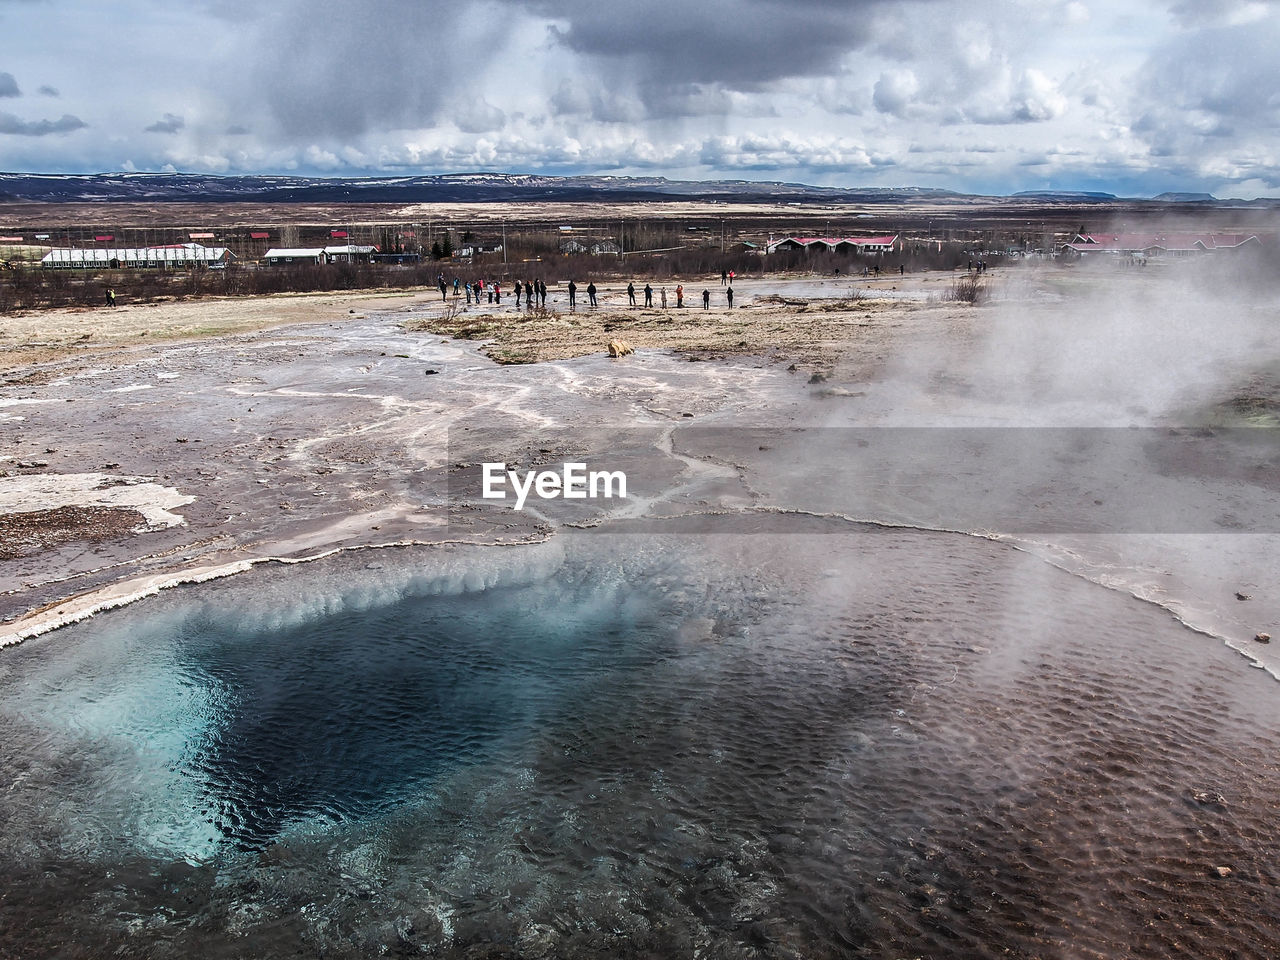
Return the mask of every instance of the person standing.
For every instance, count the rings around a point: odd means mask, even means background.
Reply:
[[[683,308],[683,298],[684,292],[683,285],[681,284],[676,286],[677,309]]]
[[[664,312],[667,308],[667,295],[666,288],[664,287],[660,289],[660,293],[661,307]]]
[[[576,309],[576,292],[577,288],[576,283],[571,279],[568,284],[569,305],[571,310]]]
[[[540,305],[545,309],[547,296],[547,287],[544,280],[540,279],[537,282],[538,286],[538,290],[540,297]]]
[[[635,307],[637,304],[634,282],[629,282],[627,288],[628,297],[630,306]]]
[[[731,286],[727,287],[727,296],[728,308],[732,310],[733,304],[733,290]]]
[[[721,276],[721,285],[726,287],[728,278],[728,273],[726,269],[722,269]]]
[[[500,304],[501,300],[500,283],[496,280],[493,285],[494,300],[495,304]]]
[[[653,305],[653,291],[650,283],[646,282],[644,289],[644,306],[651,308]]]
[[[441,292],[442,297],[442,301],[447,301],[447,285],[443,274],[440,274],[438,281],[438,286]]]
[[[518,278],[514,283],[515,301],[515,305],[518,309],[520,305],[523,286],[521,281]]]
[[[597,289],[594,284],[594,282],[589,282],[587,288],[587,292],[589,300],[589,305],[593,308],[598,307],[597,298]]]
[[[709,310],[709,306],[711,297],[710,291],[708,289],[704,289],[702,293],[702,301],[703,299],[704,310]]]

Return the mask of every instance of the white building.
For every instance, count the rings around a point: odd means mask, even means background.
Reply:
[[[326,262],[325,248],[272,248],[265,253],[263,259],[267,264],[274,265],[303,264],[321,264]]]
[[[201,266],[213,267],[222,266],[236,257],[225,247],[207,247],[193,243],[136,248],[119,248],[109,247],[78,249],[70,248],[54,248],[40,260],[43,268],[69,269],[166,268],[170,267]]]
[[[341,262],[368,262],[377,248],[371,245],[344,244],[346,245],[327,246],[322,249],[328,263]]]

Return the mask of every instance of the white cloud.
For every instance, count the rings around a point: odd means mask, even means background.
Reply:
[[[907,68],[882,72],[874,87],[873,104],[879,112],[898,117],[906,116],[919,90],[919,84],[913,72]]]
[[[60,100],[61,120],[16,109],[0,116],[7,167],[38,170],[117,169],[123,156],[140,171],[172,167],[243,172],[400,173],[498,169],[557,172],[628,171],[697,177],[738,176],[858,185],[911,183],[997,193],[1044,185],[1125,191],[1271,189],[1280,152],[1280,80],[1273,51],[1280,45],[1275,4],[1232,0],[1187,0],[1163,7],[1138,0],[998,0],[985,4],[947,0],[872,0],[854,5],[807,0],[708,0],[703,4],[642,0],[619,7],[582,0],[463,0],[441,8],[379,0],[357,7],[339,0],[283,0],[268,7],[245,0],[177,5],[159,17],[71,0],[55,25],[33,4],[6,4],[3,27],[26,41],[6,54],[5,76]],[[131,86],[128,98],[102,83],[92,59],[108,29],[136,75],[165,78],[164,84]],[[17,107],[44,102],[34,97],[4,101]],[[35,87],[56,78],[58,89]]]
[[[1063,18],[1066,23],[1073,25],[1081,25],[1087,23],[1091,18],[1091,13],[1087,5],[1077,0],[1072,0],[1063,7]]]
[[[1028,69],[1023,74],[1019,81],[1013,100],[1013,116],[1015,120],[1035,122],[1041,122],[1055,118],[1063,114],[1067,107],[1067,100],[1059,91],[1055,83],[1038,70]]]

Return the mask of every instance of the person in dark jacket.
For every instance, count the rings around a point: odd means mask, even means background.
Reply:
[[[644,307],[653,307],[653,292],[651,284],[646,283],[644,290]]]
[[[587,292],[589,300],[589,305],[594,308],[598,306],[597,299],[597,289],[592,281],[587,285]]]
[[[627,290],[630,306],[635,307],[637,304],[635,287],[633,281],[628,283]]]
[[[732,310],[733,304],[733,290],[731,286],[728,286],[726,292],[728,304],[728,308]]]
[[[577,287],[574,281],[570,280],[568,284],[569,305],[571,309],[576,309],[576,293]]]
[[[702,293],[702,297],[704,309],[708,311],[711,297],[710,291],[706,289]]]

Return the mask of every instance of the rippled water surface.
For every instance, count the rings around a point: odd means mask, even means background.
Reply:
[[[1276,829],[1280,776],[1272,753],[1280,727],[1276,682],[1212,640],[1182,629],[1160,610],[1071,577],[1002,544],[939,534],[872,531],[846,535],[567,538],[564,558],[529,552],[459,561],[471,572],[427,570],[432,561],[407,553],[376,570],[348,561],[183,591],[29,643],[0,657],[0,756],[8,781],[0,799],[0,956],[465,956],[950,957],[1275,956],[1280,943]]]

